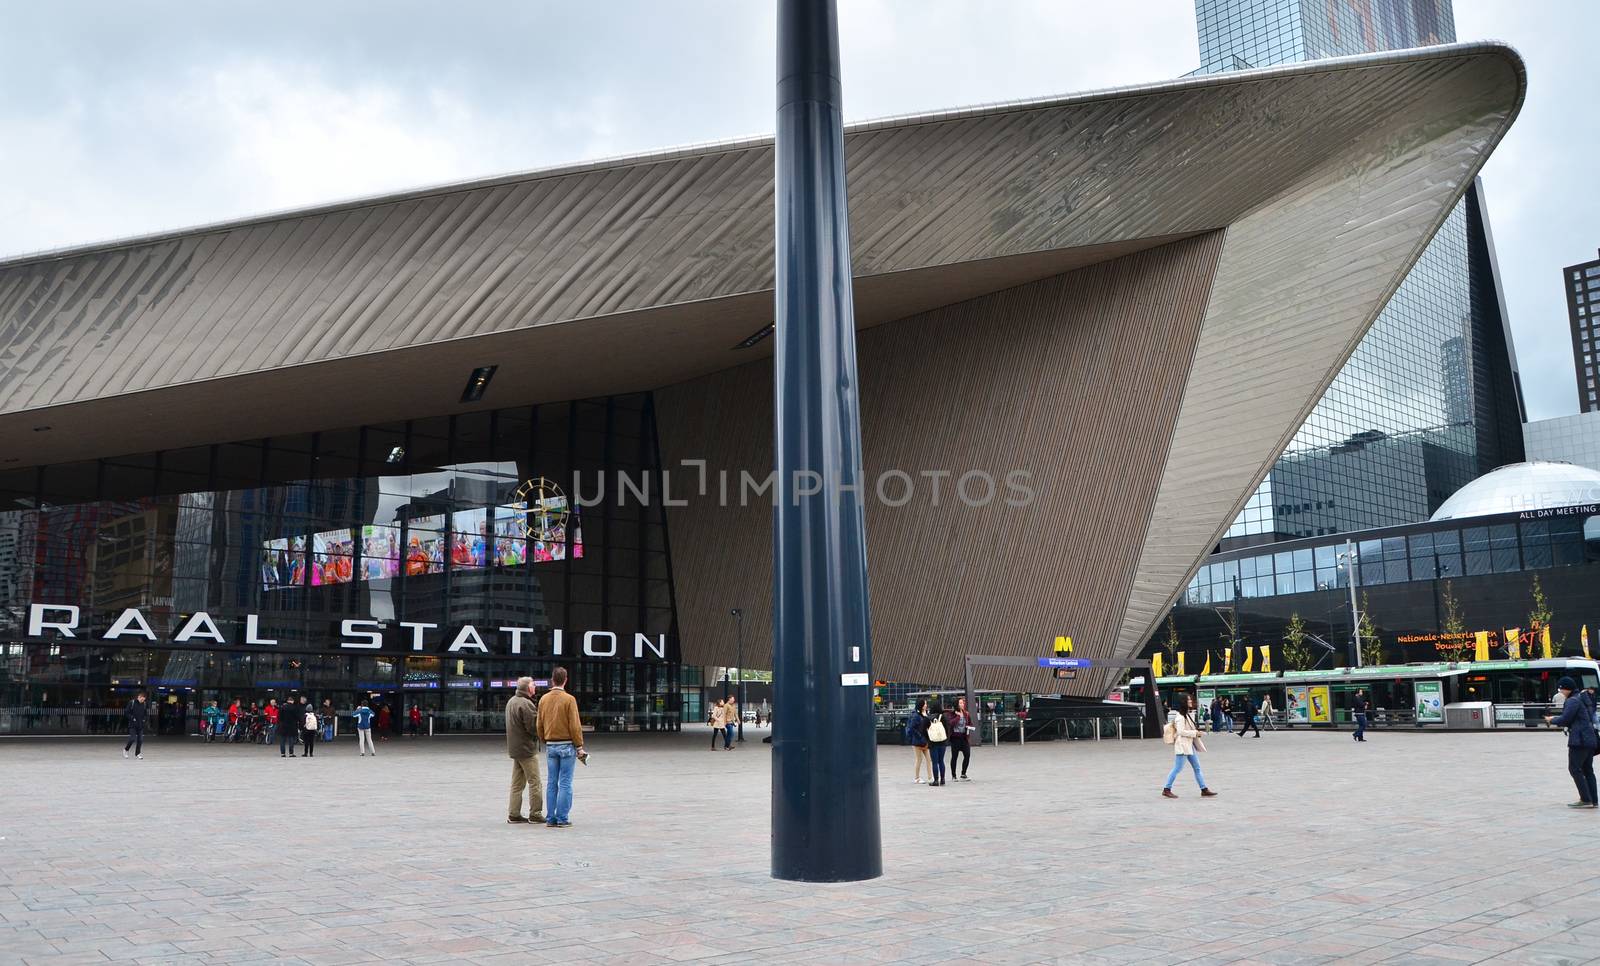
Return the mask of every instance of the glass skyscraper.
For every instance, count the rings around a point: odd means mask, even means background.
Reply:
[[[1480,186],[1476,181],[1448,218],[1223,539],[1227,547],[1420,522],[1461,486],[1496,466],[1523,459],[1520,427],[1524,416]],[[1196,0],[1202,74],[1455,41],[1453,14],[1449,0]]]

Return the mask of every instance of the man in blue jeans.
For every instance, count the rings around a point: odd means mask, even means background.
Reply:
[[[556,666],[551,675],[552,687],[539,701],[537,712],[537,727],[540,739],[546,744],[547,763],[546,802],[545,814],[547,828],[567,828],[571,826],[572,785],[575,763],[586,762],[587,754],[584,748],[582,727],[576,700],[564,689],[568,676],[565,668]]]
[[[1353,698],[1351,708],[1356,725],[1356,729],[1353,737],[1356,742],[1365,742],[1364,735],[1367,723],[1368,704],[1363,691],[1358,690]]]

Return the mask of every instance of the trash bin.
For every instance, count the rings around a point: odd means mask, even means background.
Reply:
[[[1454,729],[1486,729],[1494,727],[1494,715],[1492,702],[1462,702],[1453,704],[1448,704],[1444,707],[1446,727]]]

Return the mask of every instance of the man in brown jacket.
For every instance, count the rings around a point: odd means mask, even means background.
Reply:
[[[516,692],[508,702],[505,712],[507,751],[513,763],[508,814],[508,822],[513,824],[544,823],[544,817],[540,810],[543,797],[537,752],[537,738],[538,719],[537,708],[532,699],[534,688],[532,677],[522,677],[517,680]],[[523,789],[527,786],[530,818],[522,817]]]
[[[565,828],[571,825],[569,818],[572,801],[572,783],[575,764],[588,758],[584,748],[582,727],[576,700],[565,689],[567,674],[565,667],[556,667],[552,674],[552,688],[542,697],[537,722],[539,738],[545,743],[548,766],[545,802],[548,828]]]

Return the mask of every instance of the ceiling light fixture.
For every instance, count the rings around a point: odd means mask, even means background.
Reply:
[[[750,348],[772,335],[775,330],[775,324],[769,323],[750,335],[732,348],[735,350],[741,350]]]
[[[482,399],[491,379],[497,370],[497,366],[486,366],[473,369],[460,401],[464,403],[476,402]]]

